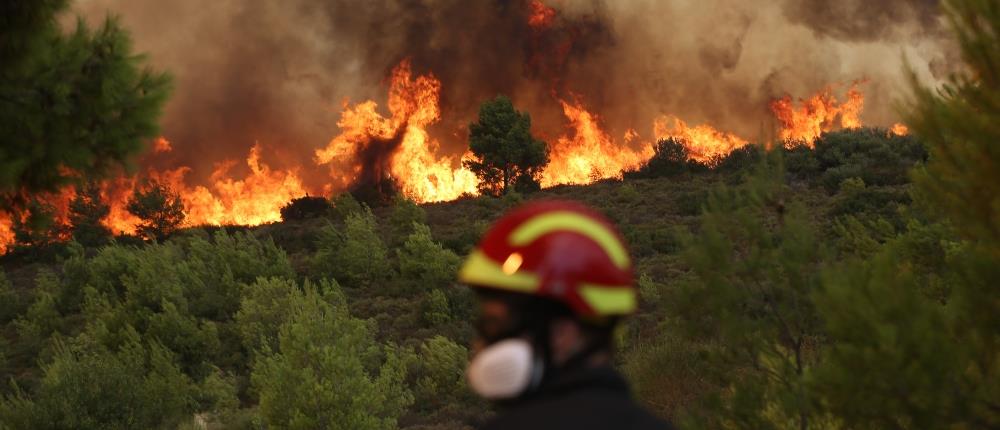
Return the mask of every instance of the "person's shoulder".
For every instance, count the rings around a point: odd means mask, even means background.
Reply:
[[[675,428],[667,421],[657,418],[628,397],[608,396],[592,393],[574,393],[565,397],[538,399],[500,412],[483,426],[481,430],[534,429],[572,429],[576,430],[603,429],[670,430]]]

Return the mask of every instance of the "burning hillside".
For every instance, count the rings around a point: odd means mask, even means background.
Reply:
[[[666,43],[677,51],[670,61],[647,42],[661,36],[628,26],[650,11],[600,3],[527,0],[500,2],[369,3],[331,2],[308,19],[289,8],[272,17],[253,5],[239,11],[246,24],[288,29],[289,38],[263,40],[268,31],[246,35],[246,42],[219,52],[212,69],[178,60],[180,51],[158,45],[142,24],[162,20],[140,15],[127,4],[106,0],[89,4],[115,3],[135,29],[137,41],[166,62],[178,61],[178,90],[164,120],[164,137],[151,143],[136,172],[100,183],[102,198],[112,206],[105,224],[116,233],[134,233],[137,220],[124,208],[134,189],[146,179],[155,179],[180,194],[189,225],[260,224],[280,220],[280,206],[303,195],[326,195],[362,187],[389,187],[420,203],[449,200],[477,192],[478,178],[461,164],[469,157],[467,124],[474,119],[478,104],[499,94],[509,94],[517,107],[532,114],[532,132],[549,145],[551,163],[541,172],[540,185],[581,184],[618,176],[647,162],[659,139],[673,138],[686,146],[691,158],[706,163],[761,137],[752,134],[764,128],[783,141],[809,144],[824,131],[861,126],[866,92],[873,87],[880,101],[886,98],[876,70],[847,68],[835,77],[800,61],[764,76],[749,75],[738,66],[756,54],[754,22],[778,19],[765,6],[754,19],[737,19],[712,39],[701,39],[690,47]],[[57,220],[66,220],[72,189],[55,195],[35,196],[54,207]],[[291,31],[302,26],[336,42],[327,46],[337,62],[303,63],[325,58],[313,41],[318,34]],[[12,214],[0,214],[0,248],[13,242]],[[793,69],[826,81],[809,85],[786,74]],[[890,124],[884,103],[875,104],[874,124]],[[231,6],[224,2],[205,19],[209,22]],[[280,42],[288,46],[270,52],[254,51]],[[351,51],[360,34],[377,35],[358,42],[362,51]],[[207,29],[191,24],[187,30],[205,37]],[[313,27],[292,25],[330,19],[330,23]],[[750,14],[753,8],[733,4],[730,9]],[[267,62],[248,64],[248,58],[268,58]],[[694,81],[715,73],[715,82]],[[905,126],[895,125],[892,131],[905,134]],[[390,28],[399,34],[381,35]]]

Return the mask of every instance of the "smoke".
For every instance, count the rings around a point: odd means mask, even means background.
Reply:
[[[767,136],[773,125],[767,102],[779,96],[807,97],[829,84],[865,79],[865,124],[887,125],[897,120],[890,103],[900,95],[905,57],[923,80],[932,82],[949,71],[955,53],[943,32],[936,0],[854,0],[835,2],[816,0],[615,0],[542,0],[557,13],[541,26],[528,23],[535,10],[530,0],[288,0],[281,2],[258,0],[79,0],[76,10],[93,22],[109,12],[120,15],[140,51],[149,52],[151,63],[174,74],[176,90],[164,116],[164,133],[176,150],[151,159],[154,164],[191,166],[195,175],[206,178],[215,162],[242,158],[256,141],[262,145],[267,163],[277,168],[299,166],[313,189],[324,183],[326,172],[311,174],[313,152],[338,134],[336,122],[344,99],[385,101],[384,80],[394,65],[409,57],[416,73],[433,73],[442,83],[442,120],[430,130],[452,154],[464,151],[467,129],[481,102],[502,93],[512,96],[516,106],[531,113],[537,133],[550,140],[565,130],[559,99],[577,99],[600,116],[607,129],[619,138],[630,128],[650,137],[654,117],[669,113],[693,124],[707,123],[753,140]]]

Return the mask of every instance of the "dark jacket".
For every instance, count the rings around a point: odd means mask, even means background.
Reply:
[[[632,400],[628,385],[622,376],[610,366],[578,370],[570,374],[562,375],[544,386],[531,396],[502,407],[496,416],[482,427],[483,430],[532,429],[565,429],[569,430],[612,429],[651,429],[668,430],[673,428],[670,424],[651,415]]]

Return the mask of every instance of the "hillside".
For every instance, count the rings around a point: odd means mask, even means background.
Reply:
[[[903,214],[909,202],[907,170],[926,156],[915,139],[874,129],[828,133],[811,148],[801,146],[765,157],[772,170],[754,174],[765,158],[750,146],[707,165],[674,158],[657,158],[640,171],[627,173],[624,180],[606,180],[583,186],[554,187],[526,195],[513,194],[503,198],[473,197],[421,206],[402,200],[367,211],[349,195],[335,198],[328,213],[256,227],[184,229],[159,246],[121,237],[118,245],[86,249],[77,245],[59,244],[44,250],[21,249],[2,258],[8,285],[1,283],[3,336],[0,340],[0,375],[34,396],[34,402],[8,400],[0,412],[31,423],[35,408],[70,397],[67,384],[92,383],[93,396],[102,396],[117,383],[144,387],[128,400],[147,411],[144,401],[165,397],[171,400],[147,417],[149,423],[183,424],[193,411],[213,428],[243,428],[281,414],[305,380],[292,383],[296,360],[319,360],[317,372],[347,372],[346,379],[332,380],[330,396],[314,407],[342,403],[340,382],[387,398],[363,407],[405,428],[463,428],[481,421],[489,409],[469,393],[462,378],[471,333],[472,303],[469,292],[452,281],[460,257],[469,251],[485,228],[506,209],[526,199],[572,199],[600,209],[619,225],[635,258],[642,300],[641,313],[630,320],[620,338],[619,364],[633,377],[639,397],[660,414],[672,418],[714,389],[682,362],[685,356],[672,349],[668,357],[655,353],[672,329],[671,297],[678,288],[697,279],[686,256],[699,246],[691,235],[700,235],[711,195],[723,197],[775,172],[774,163],[785,166],[779,191],[763,203],[777,212],[765,223],[782,222],[785,209],[798,205],[822,247],[834,253],[859,252],[850,240],[863,231],[879,242],[878,229],[905,230]],[[109,400],[81,398],[55,414],[83,414]],[[325,340],[324,330],[337,332],[320,354],[306,345]],[[117,372],[120,379],[93,381],[102,372]],[[334,370],[348,356],[349,369]],[[295,339],[296,328],[312,335]],[[20,398],[11,386],[2,391]]]

